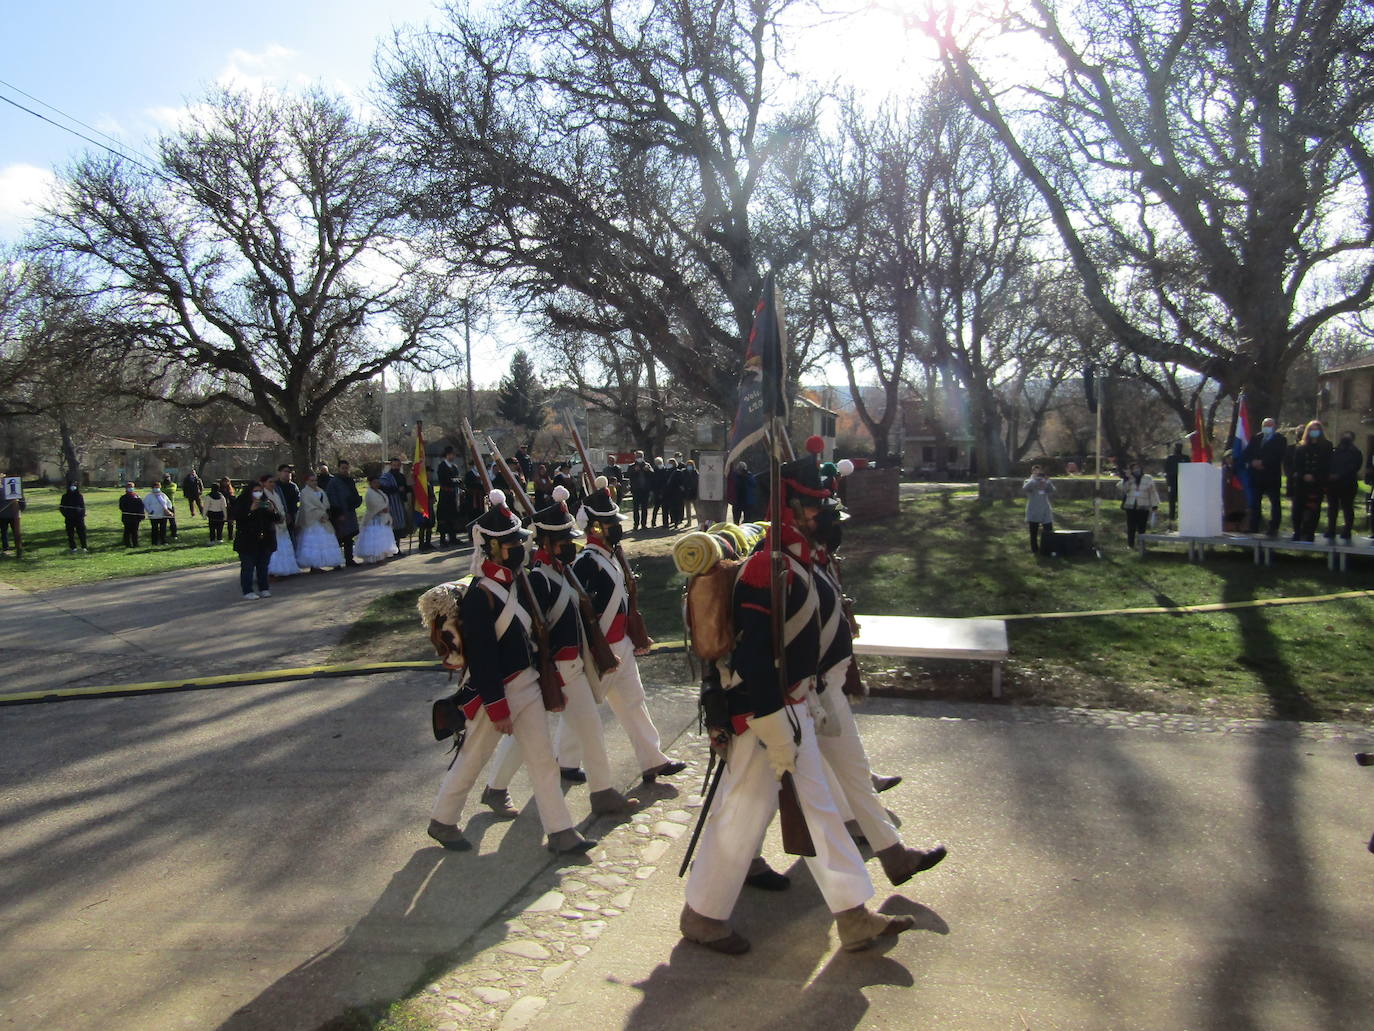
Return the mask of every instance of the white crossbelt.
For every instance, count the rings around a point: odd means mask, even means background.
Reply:
[[[590,546],[584,549],[583,553],[591,556],[611,578],[614,585],[612,593],[606,608],[600,615],[598,622],[603,635],[607,634],[627,595],[623,577],[623,571],[606,555],[598,549]]]
[[[519,603],[515,591],[508,591],[505,587],[494,580],[484,577],[483,586],[504,605],[496,620],[495,629],[496,638],[498,642],[502,639],[513,621],[518,618],[527,634],[531,626],[531,617]]]
[[[546,615],[546,622],[549,627],[556,626],[569,606],[575,600],[575,593],[565,577],[550,571],[550,567],[543,565],[535,566],[534,572],[541,575],[555,587],[559,592],[550,611]]]

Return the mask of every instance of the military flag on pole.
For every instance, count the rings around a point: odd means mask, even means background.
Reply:
[[[786,410],[785,384],[786,378],[786,342],[781,301],[775,285],[774,273],[770,270],[765,277],[747,342],[740,384],[737,412],[728,437],[726,466],[728,470],[753,445],[763,440],[773,419],[783,417]]]
[[[415,511],[427,519],[433,519],[430,505],[429,484],[424,441],[421,423],[417,420],[415,446],[411,471]]]

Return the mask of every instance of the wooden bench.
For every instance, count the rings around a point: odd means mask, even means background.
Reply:
[[[884,616],[857,614],[856,618],[860,626],[860,635],[852,642],[855,655],[907,657],[988,661],[993,663],[992,696],[1001,697],[1002,664],[1009,655],[1006,621],[997,619]]]

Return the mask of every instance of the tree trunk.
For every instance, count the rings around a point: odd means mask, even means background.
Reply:
[[[66,471],[65,475],[67,484],[80,482],[80,463],[71,434],[70,427],[65,418],[61,418],[59,424],[63,460]]]

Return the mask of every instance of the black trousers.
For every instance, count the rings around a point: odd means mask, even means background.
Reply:
[[[1169,508],[1169,520],[1174,523],[1177,519],[1177,501],[1178,489],[1177,482],[1166,482]]]
[[[1275,483],[1270,486],[1255,487],[1251,488],[1251,505],[1248,532],[1256,534],[1259,530],[1264,500],[1269,499],[1271,513],[1267,531],[1270,535],[1277,534],[1281,521],[1280,484]]]
[[[222,541],[225,523],[225,516],[220,513],[213,513],[208,515],[209,540],[214,541]]]
[[[637,492],[632,495],[633,521],[634,528],[640,528],[648,525],[649,507],[649,496],[647,492],[641,493]]]
[[[1354,503],[1357,491],[1357,485],[1354,481],[1347,483],[1337,483],[1328,485],[1326,496],[1328,511],[1328,521],[1327,536],[1335,536],[1337,532],[1336,527],[1338,508],[1343,519],[1343,528],[1341,535],[1347,537],[1352,536],[1354,521]]]
[[[139,547],[139,527],[142,520],[141,516],[126,514],[122,516],[123,526],[123,545],[127,547]]]
[[[0,550],[6,550],[10,547],[9,542],[11,532],[14,528],[14,520],[10,519],[0,519]],[[18,535],[16,530],[15,535],[17,543]]]
[[[1148,507],[1125,508],[1128,547],[1134,547],[1136,535],[1147,531],[1148,527],[1150,512]]]
[[[1293,507],[1294,538],[1311,541],[1314,539],[1324,498],[1324,489],[1321,485],[1304,483],[1300,481],[1294,486]]]
[[[164,518],[152,518],[150,521],[150,529],[151,545],[156,546],[165,544],[167,539],[167,526],[168,520]]]
[[[1053,538],[1053,522],[1040,523],[1034,522],[1027,522],[1030,541],[1030,549],[1033,554],[1039,554],[1042,550],[1048,552],[1052,544]]]
[[[77,542],[78,538],[82,549],[87,548],[87,537],[84,516],[74,518],[65,518],[65,527],[70,549],[75,550],[78,546]]]

